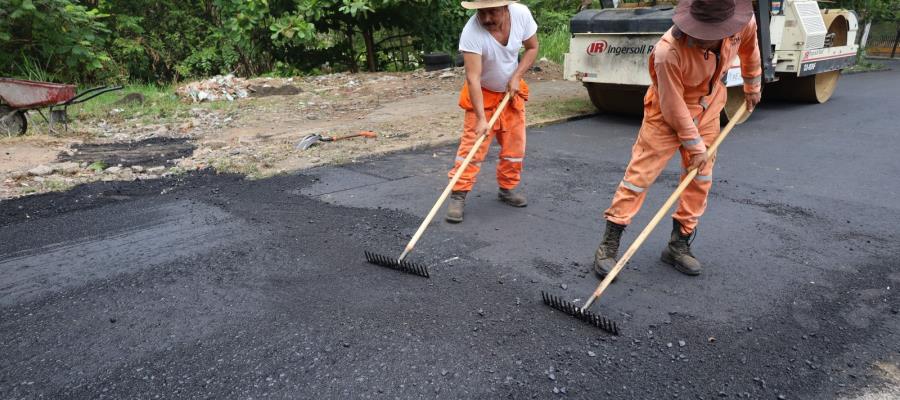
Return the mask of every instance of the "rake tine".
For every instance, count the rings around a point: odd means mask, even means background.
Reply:
[[[560,298],[542,291],[541,294],[544,304],[550,307],[570,315],[584,322],[614,335],[619,335],[619,329],[617,323],[590,311],[583,309],[568,301],[563,300]]]
[[[407,273],[427,278],[431,278],[427,268],[424,264],[420,264],[402,261],[389,257],[371,252],[365,251],[366,260],[370,263],[384,267]]]

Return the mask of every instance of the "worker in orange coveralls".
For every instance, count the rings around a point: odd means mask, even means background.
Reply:
[[[528,87],[522,78],[533,63],[538,53],[537,25],[528,8],[514,1],[476,0],[461,2],[464,8],[477,10],[465,26],[460,38],[459,50],[463,52],[466,75],[466,82],[460,93],[459,104],[465,111],[464,129],[458,150],[455,165],[448,176],[452,177],[468,154],[478,137],[488,132],[488,122],[506,93],[510,93],[512,97],[490,132],[500,144],[499,160],[496,173],[499,186],[499,200],[515,207],[524,207],[528,204],[525,196],[514,190],[520,182],[526,142],[525,133],[525,102],[528,98]],[[484,141],[452,190],[446,216],[448,222],[458,223],[463,221],[463,212],[466,196],[471,189],[492,141],[490,137]],[[525,51],[519,63],[519,50],[524,47]]]
[[[726,102],[725,76],[735,56],[740,58],[743,89],[748,108],[751,112],[760,99],[762,73],[757,41],[757,25],[750,0],[680,0],[673,16],[674,25],[656,45],[650,57],[649,70],[652,81],[644,100],[644,118],[624,176],[605,215],[607,230],[595,254],[594,270],[602,279],[615,266],[621,235],[643,203],[647,191],[676,151],[680,150],[683,169],[682,180],[690,169],[698,168],[699,172],[683,193],[673,216],[673,228],[667,248],[662,253],[662,261],[688,275],[698,275],[703,267],[691,251],[690,246],[699,218],[704,212],[712,182],[713,159],[707,159],[706,150],[720,133],[720,113]]]

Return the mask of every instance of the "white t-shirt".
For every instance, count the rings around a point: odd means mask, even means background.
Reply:
[[[524,40],[531,38],[537,32],[537,25],[529,9],[524,5],[516,3],[508,5],[511,24],[510,29],[510,34],[507,45],[503,46],[485,29],[481,26],[476,15],[472,16],[465,26],[460,37],[459,50],[482,55],[482,70],[481,83],[482,87],[495,92],[505,92],[507,83],[518,66],[518,54]]]

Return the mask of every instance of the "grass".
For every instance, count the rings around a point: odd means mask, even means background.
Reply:
[[[55,81],[55,77],[44,69],[37,60],[31,57],[24,57],[22,63],[19,68],[20,75],[21,75],[28,80],[50,82]]]
[[[887,69],[888,67],[881,63],[873,62],[869,60],[864,56],[859,58],[857,64],[850,67],[844,70],[845,73],[857,73],[878,71]]]
[[[106,169],[108,167],[107,166],[104,162],[100,161],[96,161],[89,165],[87,168],[92,170],[96,172],[100,172]]]
[[[212,109],[224,109],[231,108],[235,103],[223,101],[200,103],[191,103],[182,101],[175,93],[176,87],[171,85],[161,86],[149,84],[130,84],[125,86],[123,90],[102,95],[74,108],[71,116],[82,119],[109,118],[111,111],[116,110],[114,117],[124,119],[140,118],[146,122],[153,122],[157,123],[170,122],[176,119],[188,117],[191,108]],[[129,93],[136,93],[142,95],[144,99],[143,104],[136,103],[116,104],[120,99]]]
[[[123,110],[115,115],[126,119],[137,116],[152,116],[164,118],[174,115],[179,110],[184,108],[185,104],[181,103],[175,93],[175,86],[161,86],[145,84],[129,84],[122,90],[101,95],[78,106],[73,108],[72,117],[85,119],[94,118],[106,118],[112,110],[117,109]],[[143,105],[136,103],[116,104],[123,96],[130,93],[138,93],[144,97]],[[88,88],[79,88],[83,91]]]
[[[535,123],[540,123],[544,121],[551,121],[563,118],[585,115],[595,113],[596,109],[586,96],[583,98],[573,98],[551,102],[546,102],[539,105],[531,106],[529,110],[530,114],[529,119]]]
[[[223,157],[212,160],[210,166],[219,173],[237,174],[245,176],[251,179],[261,177],[262,175],[259,168],[254,161],[246,160],[236,160],[232,158]]]
[[[95,121],[120,122],[133,120],[138,123],[145,124],[161,124],[182,121],[191,117],[191,109],[198,108],[207,110],[232,109],[237,106],[235,102],[222,101],[199,103],[184,102],[175,94],[176,86],[170,85],[161,86],[150,84],[127,84],[122,90],[106,93],[80,104],[68,108],[68,116],[70,121],[76,121],[86,124],[91,124]],[[43,131],[47,133],[47,123],[35,112],[31,112],[29,132]],[[136,92],[144,97],[143,103],[116,103],[126,95]],[[78,92],[88,89],[88,87],[79,87]]]
[[[44,191],[57,192],[66,191],[74,187],[74,183],[68,182],[61,179],[52,178],[42,182],[42,186]]]
[[[544,57],[558,64],[562,64],[564,60],[564,54],[568,52],[570,37],[567,27],[560,27],[562,28],[551,33],[539,33],[538,37],[539,43],[539,58]]]

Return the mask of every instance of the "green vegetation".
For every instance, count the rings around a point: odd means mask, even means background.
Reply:
[[[80,83],[132,82],[165,85],[184,80],[232,72],[242,76],[272,75],[291,76],[342,71],[392,71],[419,68],[422,54],[433,51],[455,52],[459,32],[471,13],[461,8],[457,0],[0,0],[0,75]],[[540,27],[541,55],[560,63],[568,43],[568,20],[581,8],[582,0],[522,0],[531,8]],[[862,21],[886,21],[895,26],[900,19],[900,3],[896,0],[841,0],[827,6],[851,8],[857,12]]]
[[[0,74],[72,82],[130,82],[169,83],[185,79],[231,72],[246,76],[267,74],[290,75],[331,71],[358,71],[362,65],[369,70],[409,69],[417,66],[419,54],[425,51],[452,49],[467,15],[455,0],[90,0],[0,0]]]
[[[74,187],[74,183],[63,179],[55,178],[51,178],[42,182],[43,191],[57,192],[66,191]]]
[[[597,112],[595,107],[586,96],[583,98],[575,98],[552,102],[543,103],[540,107],[533,107],[530,109],[531,115],[529,116],[530,120],[538,122],[555,120],[566,117],[591,114]]]
[[[888,67],[881,63],[875,62],[869,60],[864,56],[860,56],[856,64],[844,70],[844,73],[853,73],[870,72],[884,70]]]
[[[457,0],[86,0],[0,0],[0,75],[41,80],[89,83],[130,82],[165,85],[184,80],[232,72],[242,76],[272,75],[291,76],[338,71],[392,71],[419,68],[422,53],[434,51],[455,51],[459,33],[471,13],[460,7]],[[540,34],[547,44],[543,56],[559,61],[567,43],[568,20],[579,8],[581,0],[527,0],[541,28]]]
[[[143,116],[156,119],[166,119],[174,116],[179,111],[187,108],[191,105],[180,102],[174,92],[174,87],[148,84],[129,84],[120,92],[115,92],[115,95],[102,95],[88,102],[83,103],[76,107],[70,108],[69,113],[75,118],[106,118],[114,110],[118,111],[115,116],[126,119],[137,116]],[[143,105],[132,103],[119,104],[118,102],[123,93],[137,93],[144,97]]]
[[[107,168],[107,166],[104,162],[100,161],[96,161],[92,163],[86,168],[93,170],[95,172],[101,172]]]
[[[540,46],[539,57],[545,57],[553,62],[561,64],[564,60],[564,54],[568,52],[568,49],[570,37],[568,27],[564,28],[566,29],[550,33],[540,33],[539,38]]]

